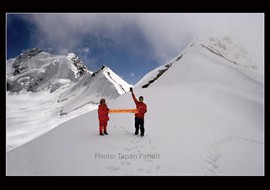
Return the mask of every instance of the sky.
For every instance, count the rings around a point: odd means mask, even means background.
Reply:
[[[228,36],[245,47],[251,58],[258,68],[258,71],[264,74],[264,13],[34,13],[7,13],[6,18],[7,24],[6,28],[7,32],[7,59],[14,58],[24,51],[34,47],[43,49],[43,51],[55,54],[65,55],[70,52],[76,53],[91,71],[95,71],[104,64],[109,67],[127,82],[134,85],[146,74],[157,67],[165,64],[176,56],[195,38],[216,37],[223,37]]]

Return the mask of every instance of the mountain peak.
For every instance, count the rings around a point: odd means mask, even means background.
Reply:
[[[223,58],[236,65],[242,66],[243,67],[252,69],[257,70],[257,67],[253,64],[249,54],[248,53],[244,47],[236,41],[233,41],[230,37],[226,36],[222,38],[213,37],[196,39],[191,46],[195,45],[199,45],[217,55]]]
[[[31,49],[30,49],[26,51],[25,51],[18,56],[16,58],[12,65],[12,66],[14,69],[13,75],[16,75],[20,73],[25,69],[28,67],[23,67],[21,64],[21,62],[23,62],[35,56],[41,52],[42,52],[42,49],[37,48],[33,48]]]
[[[215,63],[221,63],[225,66],[229,66],[236,67],[239,69],[243,68],[252,71],[256,70],[257,68],[252,62],[247,52],[244,47],[237,43],[232,40],[226,36],[222,38],[208,37],[210,38],[197,38],[191,41],[191,43],[177,56],[163,66],[157,68],[152,71],[144,76],[135,86],[141,85],[142,88],[146,88],[153,83],[159,79],[162,75],[168,71],[171,66],[176,65],[180,71],[178,72],[177,78],[183,78],[182,83],[190,76],[182,71],[187,68],[187,72],[191,75],[193,75],[192,71],[197,72],[198,68],[213,70],[216,66]],[[204,61],[205,62],[213,64],[208,66],[202,65]],[[171,76],[171,82],[176,79]],[[207,71],[201,70],[200,74]],[[208,77],[206,75],[205,78],[200,78],[203,80]],[[191,61],[191,59],[196,59],[196,61]],[[179,72],[181,72],[182,76],[180,76]]]
[[[68,54],[68,56],[58,55],[54,55],[44,52],[38,48],[34,48],[24,52],[16,57],[14,61],[7,60],[7,91],[18,92],[22,90],[35,92],[41,90],[46,90],[50,89],[52,93],[61,86],[69,84],[67,83],[78,81],[82,76],[88,72],[90,72],[87,68],[85,64],[79,59],[79,57],[72,53]]]

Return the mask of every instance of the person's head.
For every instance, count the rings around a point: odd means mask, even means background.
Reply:
[[[143,96],[140,96],[139,98],[139,102],[143,102],[144,99]]]
[[[100,104],[105,104],[105,99],[102,98],[100,101]]]

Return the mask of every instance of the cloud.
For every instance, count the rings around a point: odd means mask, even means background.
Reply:
[[[219,37],[229,36],[240,43],[244,45],[250,54],[255,57],[255,56],[264,57],[262,53],[264,51],[263,47],[264,37],[264,15],[257,13],[233,13],[235,14],[227,13],[173,13],[169,14],[141,14],[137,16],[142,29],[147,36],[147,38],[153,46],[157,55],[163,60],[172,58],[171,56],[185,47],[191,40],[195,38],[216,36]]]
[[[60,50],[59,51],[60,54],[65,55],[70,52],[69,51],[67,48],[65,48]]]
[[[133,78],[135,75],[134,73],[130,73],[130,74]]]
[[[113,17],[109,14],[81,14],[34,14],[24,15],[24,18],[35,24],[37,27],[37,32],[38,34],[36,40],[37,43],[42,46],[45,44],[51,44],[58,49],[63,49],[63,45],[69,48],[67,49],[72,49],[75,47],[82,47],[86,39],[85,37],[93,37],[100,42],[99,46],[108,46],[112,40],[116,38],[120,38],[119,34],[123,33],[122,29],[128,22],[124,21],[124,15],[120,15]]]
[[[113,54],[116,54],[117,50],[122,51],[124,55],[129,52],[138,57],[146,56],[145,58],[153,59],[161,65],[164,64],[182,51],[190,41],[197,37],[218,36],[228,36],[240,42],[252,56],[253,60],[257,63],[259,68],[263,68],[264,60],[264,14],[260,13],[164,13],[108,14],[84,14],[80,13],[72,14],[25,14],[24,18],[36,25],[37,29],[36,34],[35,43],[41,47],[48,46],[54,48],[56,52],[64,52],[63,49],[73,50],[77,49],[79,53],[84,53],[90,56],[94,53],[106,57],[106,56],[113,61]]]
[[[79,49],[78,50],[79,53],[90,54],[90,49],[86,47]]]

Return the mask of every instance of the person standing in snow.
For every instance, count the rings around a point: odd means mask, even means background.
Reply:
[[[99,131],[101,136],[106,135],[108,135],[107,130],[107,123],[109,120],[109,115],[108,117],[109,109],[106,104],[105,101],[106,100],[102,98],[100,101],[100,104],[98,110],[99,126]]]
[[[147,105],[142,101],[144,100],[143,96],[140,96],[139,98],[139,102],[136,98],[133,92],[133,88],[130,88],[131,94],[132,92],[132,97],[136,105],[137,110],[138,108],[138,113],[135,113],[135,135],[138,135],[139,131],[140,128],[140,135],[143,136],[144,136],[145,129],[144,126],[144,116],[147,111]]]

